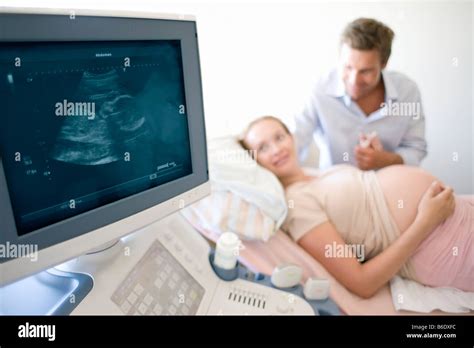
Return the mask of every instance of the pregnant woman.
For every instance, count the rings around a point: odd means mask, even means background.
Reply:
[[[362,171],[355,167],[347,165],[337,165],[326,171],[312,171],[299,166],[293,137],[283,123],[275,117],[265,116],[251,123],[241,138],[241,144],[247,149],[256,150],[258,163],[274,173],[284,186],[289,206],[288,215],[282,227],[295,241],[318,261],[340,282],[351,291],[364,298],[370,297],[396,274],[432,287],[446,286],[474,292],[474,243],[473,236],[474,200],[472,196],[455,196],[451,188],[445,186],[428,173],[419,168],[400,165],[387,167],[378,171]],[[357,255],[349,250],[363,250],[363,255]]]

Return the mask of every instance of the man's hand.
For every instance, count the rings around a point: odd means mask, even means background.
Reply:
[[[358,167],[363,170],[370,170],[382,168],[390,165],[397,164],[403,164],[403,160],[400,155],[390,152],[384,150],[379,138],[377,136],[373,136],[370,140],[367,136],[362,134],[360,137],[360,142],[368,145],[366,146],[357,145],[354,150],[354,152]]]

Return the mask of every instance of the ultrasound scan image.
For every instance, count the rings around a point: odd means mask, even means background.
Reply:
[[[180,41],[161,41],[77,42],[60,43],[2,43],[0,53],[0,97],[5,108],[1,115],[0,150],[13,207],[18,233],[23,234],[182,177],[192,173],[190,148]]]
[[[136,147],[139,143],[150,142],[151,134],[145,119],[145,111],[135,98],[119,85],[119,76],[115,68],[106,72],[94,74],[87,71],[83,73],[74,100],[86,100],[94,102],[94,114],[89,117],[73,117],[65,118],[58,134],[57,141],[52,151],[51,157],[59,161],[85,165],[97,165],[115,162],[121,160],[124,152]],[[93,116],[97,120],[90,120]]]

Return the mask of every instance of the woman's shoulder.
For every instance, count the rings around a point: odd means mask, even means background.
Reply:
[[[319,168],[309,167],[303,167],[303,170],[306,175],[317,177],[320,175],[321,171]]]
[[[324,169],[317,169],[318,175],[318,177],[322,177],[336,173],[343,172],[360,172],[362,171],[358,168],[352,165],[348,164],[337,164]],[[313,167],[312,170],[314,170]]]
[[[319,176],[319,171],[312,168],[304,168],[303,170],[306,176],[311,177],[291,184],[285,188],[285,193],[288,198],[292,198],[300,195],[304,193],[310,193],[315,191],[311,189],[316,183]]]
[[[358,168],[348,164],[338,164],[325,169],[321,169],[310,167],[304,167],[303,169],[304,173],[308,176],[313,177],[313,179],[300,181],[292,184],[285,188],[285,192],[287,197],[291,197],[298,196],[302,194],[309,194],[316,195],[321,192],[315,188],[319,183],[324,184],[325,180],[324,179],[340,173],[351,173],[351,178],[353,173],[358,173],[362,171]]]

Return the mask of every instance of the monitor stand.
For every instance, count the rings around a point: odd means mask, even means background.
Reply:
[[[91,275],[103,265],[113,261],[121,251],[126,252],[122,240],[115,240],[90,251],[86,254],[70,261],[0,288],[0,315],[69,315],[93,288],[93,279]]]
[[[68,272],[79,272],[91,274],[93,275],[102,268],[110,266],[110,263],[113,263],[115,258],[116,258],[122,253],[126,255],[127,251],[126,245],[122,238],[107,243],[91,250],[88,253],[71,260],[55,267],[57,269]]]
[[[52,268],[16,282],[0,288],[0,315],[69,315],[93,288],[93,278],[87,274],[79,273],[65,272]]]

